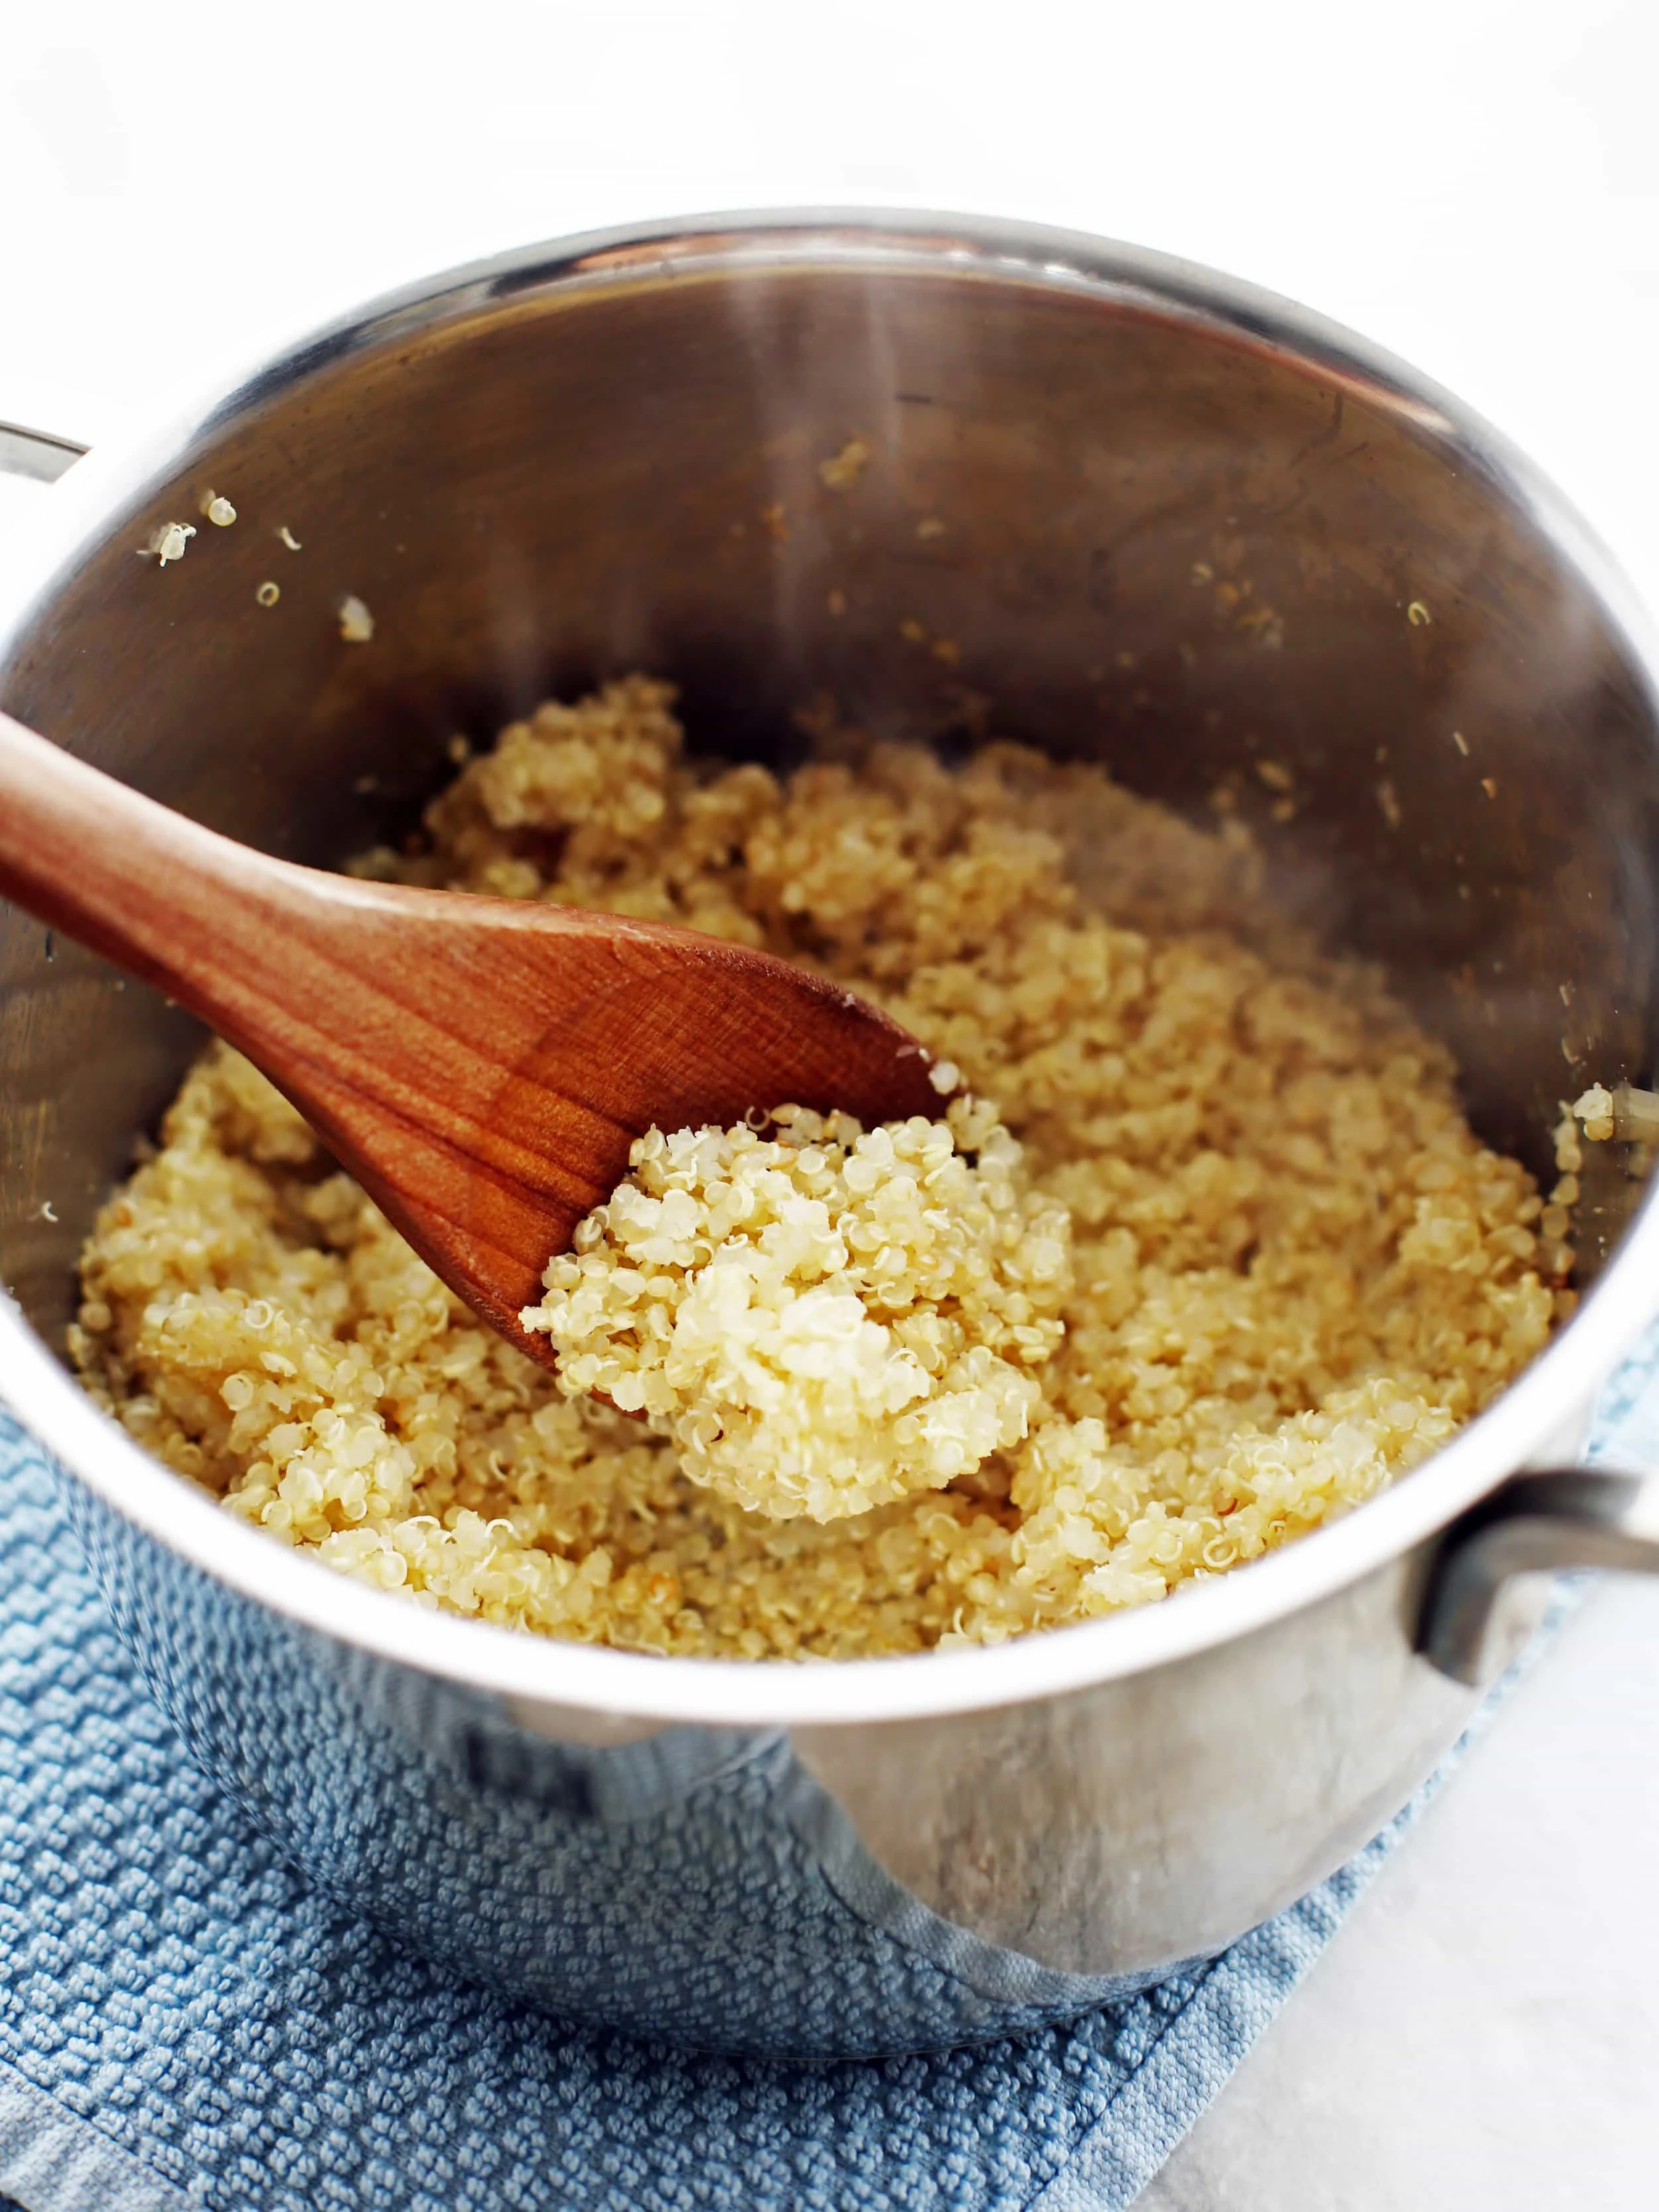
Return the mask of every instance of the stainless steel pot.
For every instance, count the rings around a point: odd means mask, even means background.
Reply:
[[[328,862],[405,821],[442,776],[451,732],[485,733],[546,693],[639,665],[677,677],[693,731],[723,752],[787,749],[793,709],[828,691],[850,713],[957,744],[984,726],[1107,762],[1127,783],[1200,812],[1224,781],[1261,823],[1286,901],[1370,953],[1459,1055],[1477,1125],[1546,1170],[1558,1098],[1650,1067],[1659,934],[1659,665],[1600,552],[1537,477],[1458,404],[1352,337],[1281,301],[1175,262],[1079,237],[958,218],[775,216],[595,237],[508,256],[396,296],[307,341],[137,456],[93,455],[41,499],[56,566],[3,650],[4,707],[164,801],[264,848]],[[1398,1808],[1453,1739],[1509,1633],[1498,1598],[1513,1572],[1575,1561],[1659,1567],[1659,1484],[1603,1474],[1516,1475],[1573,1460],[1597,1385],[1659,1304],[1659,1224],[1631,1158],[1607,1159],[1586,1203],[1588,1296],[1578,1316],[1493,1408],[1394,1491],[1303,1544],[1163,1606],[988,1650],[810,1668],[675,1661],[535,1640],[419,1611],[277,1548],[146,1458],[80,1395],[60,1356],[79,1242],[198,1040],[177,1013],[14,913],[0,927],[0,1260],[17,1303],[0,1315],[0,1383],[58,1462],[120,1629],[190,1747],[313,1877],[428,1950],[563,2010],[719,2047],[825,2055],[945,2045],[1070,2013],[1223,1946],[1329,1871]],[[134,550],[213,486],[240,511],[163,574]],[[874,455],[856,494],[826,490],[817,466],[857,430]],[[349,591],[374,612],[373,646],[343,649],[333,610]],[[1292,772],[1301,811],[1276,823],[1256,762]],[[902,634],[912,619],[961,647],[950,667]],[[15,433],[8,449],[47,475],[62,461]]]

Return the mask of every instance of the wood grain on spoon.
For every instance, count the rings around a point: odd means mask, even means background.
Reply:
[[[132,791],[0,714],[0,893],[167,994],[204,1019],[276,1082],[427,1261],[479,1315],[544,1365],[553,1364],[548,1340],[524,1333],[517,1316],[537,1296],[543,1267],[626,1172],[631,1141],[650,1127],[725,1126],[784,1103],[847,1109],[867,1124],[941,1110],[924,1055],[897,1024],[847,991],[768,955],[684,929],[563,907],[362,882],[283,862],[225,839]]]

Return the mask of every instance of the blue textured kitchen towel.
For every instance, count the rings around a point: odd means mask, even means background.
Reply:
[[[444,1975],[312,1892],[183,1754],[112,1632],[68,1523],[58,1475],[0,1413],[0,2185],[31,2212],[1113,2212],[1129,2204],[1266,2026],[1435,1786],[1340,1873],[1209,1966],[1060,2028],[946,2055],[802,2067],[694,2056],[582,2029]],[[1651,1456],[1659,1419],[1654,1352],[1623,1371],[1604,1409],[1601,1434],[1626,1458]]]

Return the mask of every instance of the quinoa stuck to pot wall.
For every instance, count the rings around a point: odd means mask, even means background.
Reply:
[[[884,1344],[863,1340],[872,1376],[888,1355],[989,1395],[940,1417],[950,1449],[894,1469],[856,1449],[797,1455],[842,1495],[802,1489],[779,1519],[764,1451],[696,1460],[741,1424],[689,1387],[685,1465],[665,1407],[654,1430],[587,1396],[570,1312],[571,1372],[555,1380],[473,1319],[331,1163],[298,1116],[244,1060],[216,1045],[188,1076],[155,1150],[104,1211],[87,1249],[75,1353],[88,1386],[143,1445],[270,1534],[414,1601],[538,1632],[660,1652],[845,1658],[1002,1638],[1143,1602],[1242,1563],[1360,1503],[1434,1448],[1513,1378],[1569,1306],[1571,1252],[1524,1168],[1483,1146],[1462,1118],[1450,1058],[1389,1000],[1375,970],[1320,956],[1263,899],[1258,854],[1237,823],[1201,831],[1085,766],[993,743],[953,769],[924,749],[830,735],[823,758],[787,776],[683,757],[671,686],[635,677],[513,726],[431,807],[421,856],[369,855],[361,872],[498,896],[544,898],[683,923],[812,964],[884,1006],[969,1086],[974,1107],[886,1133],[801,1121],[754,1133],[773,1199],[819,1202],[839,1236],[767,1282],[768,1326],[805,1290],[853,1287]],[[683,1255],[649,1256],[623,1326],[589,1303],[587,1349],[636,1366],[643,1297],[659,1365],[698,1267],[744,1224],[710,1208],[732,1165],[709,1133],[672,1158],[670,1132],[628,1186],[659,1206],[675,1188]],[[875,1219],[847,1168],[871,1139],[909,1192]],[[614,1275],[616,1220],[583,1240]],[[927,1182],[950,1158],[957,1198]]]

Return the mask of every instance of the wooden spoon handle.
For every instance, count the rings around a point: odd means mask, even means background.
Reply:
[[[583,965],[597,957],[583,930],[592,919],[558,908],[513,911],[514,942],[504,942],[497,903],[355,880],[273,859],[209,830],[105,775],[10,719],[0,714],[0,893],[148,981],[200,1017],[268,1072],[326,1138],[371,1171],[383,1167],[388,1121],[398,1122],[400,1148],[422,1153],[435,1130],[455,1156],[550,1185],[580,1213],[601,1194],[526,1154],[518,1133],[478,1129],[479,1099],[493,1101],[526,1047],[564,1012],[550,981],[582,988]],[[528,979],[514,977],[511,955],[521,931],[536,962]]]
[[[237,945],[252,922],[251,906],[267,878],[301,873],[220,836],[102,774],[4,714],[0,714],[0,894],[191,1007],[211,1022],[235,1022]]]
[[[121,784],[0,714],[0,894],[148,981],[201,1018],[270,1075],[421,1250],[498,1327],[522,1340],[515,1310],[533,1294],[542,1263],[625,1165],[629,1133],[576,1101],[549,1093],[562,1118],[564,1143],[527,1143],[524,1112],[496,1116],[504,1095],[526,1088],[517,1070],[568,1013],[556,984],[583,995],[595,961],[615,971],[607,947],[586,940],[591,917],[538,907],[512,911],[513,938],[504,939],[497,902],[356,881],[267,857],[204,828]],[[567,1163],[586,1161],[599,1148],[607,1165],[597,1177]],[[514,952],[532,956],[529,975],[516,974]]]

